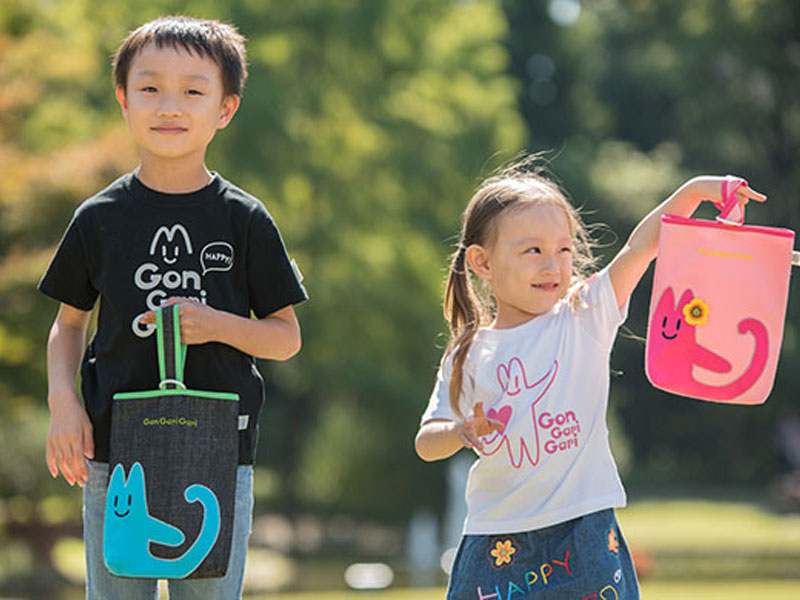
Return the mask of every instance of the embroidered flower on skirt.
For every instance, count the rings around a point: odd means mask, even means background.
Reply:
[[[511,538],[502,540],[493,540],[490,543],[490,554],[494,569],[495,568],[502,568],[503,566],[512,564],[514,556],[518,549],[515,547]]]
[[[618,555],[619,551],[619,543],[616,532],[614,529],[609,530],[607,538],[608,542],[608,550]]]

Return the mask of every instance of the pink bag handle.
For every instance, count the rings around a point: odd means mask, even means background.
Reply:
[[[716,221],[727,225],[742,226],[744,223],[744,204],[738,202],[736,193],[741,185],[748,185],[745,179],[729,175],[722,180],[721,189],[722,202],[715,202],[715,206],[720,210],[720,214],[716,216]],[[791,264],[794,266],[800,266],[800,251],[794,250],[792,256],[792,260]]]
[[[744,204],[739,203],[736,193],[739,188],[743,185],[748,185],[745,179],[729,175],[723,179],[721,190],[722,201],[714,204],[720,210],[720,214],[716,218],[717,221],[724,224],[740,226],[744,224]]]

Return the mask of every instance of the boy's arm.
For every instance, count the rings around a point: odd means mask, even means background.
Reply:
[[[220,342],[236,348],[246,354],[260,358],[276,360],[287,360],[299,352],[301,345],[300,328],[292,305],[282,308],[260,319],[246,318],[202,304],[196,301],[180,298],[169,298],[161,306],[180,304],[180,318],[181,338],[184,344],[200,344],[210,342]],[[155,324],[155,311],[149,311],[142,319],[142,323]]]
[[[47,367],[48,377],[48,404],[50,411],[50,422],[47,441],[46,458],[49,471],[54,478],[60,473],[71,486],[78,482],[81,487],[88,481],[88,471],[84,458],[93,458],[94,451],[92,426],[75,390],[75,383],[84,348],[87,328],[91,313],[62,303],[49,335]]]
[[[703,200],[721,201],[722,182],[727,178],[714,176],[700,176],[692,179],[685,183],[668,198],[653,210],[636,226],[625,245],[610,263],[609,272],[619,308],[623,307],[651,262],[656,257],[662,216],[666,214],[687,217],[693,213]],[[737,198],[743,205],[749,200],[763,201],[767,198],[744,184],[737,189]]]

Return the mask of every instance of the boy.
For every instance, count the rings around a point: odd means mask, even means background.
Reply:
[[[238,109],[246,73],[244,39],[233,27],[218,22],[166,16],[138,27],[121,45],[114,59],[115,94],[140,152],[140,165],[79,206],[38,288],[61,303],[48,342],[48,402],[51,414],[47,445],[47,465],[54,478],[60,472],[69,484],[84,486],[84,539],[87,552],[87,598],[156,598],[158,581],[113,577],[103,565],[102,540],[112,394],[153,388],[159,380],[155,352],[155,308],[179,303],[182,342],[192,345],[186,365],[185,379],[190,388],[237,392],[240,398],[240,434],[233,544],[227,575],[220,579],[170,580],[170,598],[240,598],[252,512],[252,466],[257,436],[257,421],[265,390],[253,357],[286,360],[299,351],[301,340],[293,305],[307,299],[276,227],[261,203],[205,167],[205,151],[217,130],[226,127]],[[81,361],[90,313],[99,295],[100,304],[96,331]],[[80,364],[85,411],[74,390]]]

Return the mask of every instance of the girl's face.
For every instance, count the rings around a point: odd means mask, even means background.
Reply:
[[[566,292],[570,283],[572,273],[573,241],[567,217],[563,209],[554,204],[543,203],[525,205],[502,213],[495,224],[494,241],[486,246],[471,246],[466,253],[474,272],[488,282],[496,302],[497,312],[494,327],[500,329],[513,327],[549,311]]]

